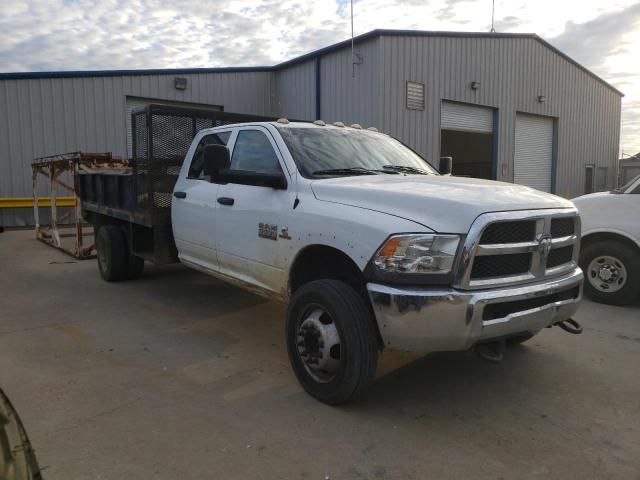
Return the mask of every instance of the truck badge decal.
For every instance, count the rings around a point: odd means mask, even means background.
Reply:
[[[277,241],[278,229],[277,225],[260,222],[258,230],[258,236],[264,238],[270,239],[276,241]]]
[[[291,237],[289,236],[288,227],[284,226],[286,227],[282,227],[279,236],[280,238],[288,240],[291,240]]]
[[[552,240],[551,236],[547,235],[542,235],[538,241],[538,248],[539,252],[542,256],[546,258],[549,254],[552,246]]]

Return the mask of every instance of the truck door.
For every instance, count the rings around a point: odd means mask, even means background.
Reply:
[[[205,145],[212,144],[226,145],[231,137],[232,130],[203,134],[192,154],[187,160],[188,164],[183,167],[181,174],[174,188],[172,203],[172,220],[173,232],[180,259],[184,262],[193,264],[207,270],[217,271],[217,263],[215,241],[215,218],[217,193],[220,185],[211,182],[203,173],[203,150]]]
[[[288,183],[288,190],[279,190],[269,187],[253,185],[227,184],[221,185],[218,191],[218,202],[216,214],[216,243],[220,272],[261,288],[274,291],[279,293],[285,278],[286,255],[289,249],[291,240],[288,234],[288,226],[293,205],[294,195],[289,175],[279,151],[270,132],[265,127],[241,127],[232,146],[231,169],[268,173],[284,173]]]

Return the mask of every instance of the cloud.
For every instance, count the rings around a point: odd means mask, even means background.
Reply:
[[[561,50],[575,56],[578,60],[585,64],[594,67],[602,66],[609,56],[627,52],[632,44],[628,34],[636,28],[640,22],[640,2],[627,8],[602,15],[584,23],[577,24],[572,21],[567,22],[563,33],[551,39],[552,43]]]
[[[500,19],[495,22],[495,30],[498,32],[512,32],[517,30],[526,23],[520,18],[512,15]]]
[[[622,103],[621,136],[621,149],[627,152],[640,152],[640,70],[637,56],[640,45],[640,2],[624,8],[604,14],[584,23],[567,22],[563,33],[548,40],[561,50],[612,83],[625,94]]]

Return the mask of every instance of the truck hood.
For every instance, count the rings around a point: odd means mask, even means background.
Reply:
[[[449,176],[423,175],[365,175],[318,180],[313,181],[311,185],[312,191],[318,200],[348,205],[382,212],[414,221],[437,232],[450,233],[466,233],[472,223],[480,214],[491,212],[532,209],[565,208],[573,207],[572,201],[527,187],[508,183],[470,178]]]

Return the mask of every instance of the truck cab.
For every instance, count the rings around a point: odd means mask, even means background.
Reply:
[[[582,275],[577,263],[580,220],[570,201],[517,185],[473,179],[445,176],[395,139],[378,132],[349,127],[284,121],[230,126],[199,132],[189,150],[174,189],[172,225],[180,262],[289,304],[287,335],[290,355],[299,380],[313,395],[331,403],[343,400],[328,386],[339,372],[346,326],[339,323],[353,322],[363,345],[350,348],[377,350],[384,348],[412,351],[466,350],[479,343],[498,339],[525,340],[541,329],[572,316],[580,300]]]

